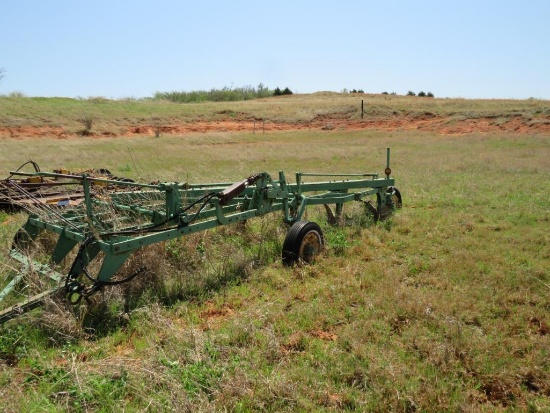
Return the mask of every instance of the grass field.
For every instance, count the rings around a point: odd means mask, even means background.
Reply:
[[[418,130],[330,130],[272,131],[265,134],[215,132],[180,136],[58,139],[52,138],[0,139],[0,174],[6,174],[31,157],[45,169],[90,167],[110,169],[113,173],[147,181],[157,179],[196,182],[240,180],[256,172],[284,170],[289,179],[293,172],[383,172],[387,147],[391,147],[393,174],[405,205],[389,222],[332,228],[316,209],[307,216],[322,225],[329,246],[315,265],[287,269],[278,261],[285,229],[278,214],[248,222],[246,228],[224,227],[144,251],[142,259],[150,265],[150,278],[121,289],[106,291],[88,312],[74,315],[57,302],[0,327],[0,411],[272,411],[475,412],[550,411],[550,135],[538,133],[476,133],[446,135]],[[459,106],[461,114],[489,112],[498,119],[535,104],[534,118],[547,121],[548,102],[431,101],[430,105]],[[0,213],[0,280],[13,275],[15,265],[5,258],[12,238],[25,215]],[[274,113],[267,102],[247,102],[249,112]],[[413,100],[400,100],[396,110],[416,111]],[[109,126],[123,115],[110,115]],[[12,118],[27,116],[23,110]],[[202,110],[183,106],[184,111]]]

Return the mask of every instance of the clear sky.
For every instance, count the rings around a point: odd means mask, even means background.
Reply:
[[[271,89],[288,87],[296,93],[361,89],[368,93],[422,91],[434,93],[436,97],[550,99],[550,0],[415,0],[372,1],[276,0],[189,1],[162,0],[0,0],[0,66],[5,72],[0,84],[0,95],[18,91],[28,96],[104,97],[108,98],[147,97],[157,92],[204,90],[227,87],[257,86],[260,82]]]

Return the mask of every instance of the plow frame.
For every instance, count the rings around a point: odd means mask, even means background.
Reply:
[[[362,201],[375,220],[383,219],[401,204],[401,196],[390,176],[390,151],[388,147],[384,177],[379,177],[378,173],[348,174],[297,173],[295,183],[288,183],[283,171],[275,180],[266,172],[255,174],[240,182],[230,183],[192,184],[172,182],[153,184],[128,183],[104,179],[43,172],[30,173],[11,172],[15,175],[37,176],[58,179],[69,179],[81,186],[84,199],[79,209],[69,207],[61,209],[43,205],[51,219],[32,214],[15,236],[9,256],[23,264],[23,268],[0,293],[0,304],[31,268],[40,274],[53,280],[54,287],[0,312],[0,324],[38,306],[49,296],[64,288],[69,302],[76,304],[105,286],[124,282],[130,279],[112,281],[113,277],[134,251],[144,247],[221,226],[238,223],[273,212],[283,212],[283,222],[291,226],[301,222],[308,206],[325,205],[329,223],[337,223],[342,215],[344,204],[353,201]],[[57,240],[52,252],[50,265],[38,263],[29,258],[28,250],[42,231],[56,234]],[[118,228],[98,211],[102,205],[117,213],[124,213],[128,224]],[[78,251],[67,275],[57,272],[55,268],[77,247]],[[160,201],[152,209],[133,201],[152,194]],[[97,275],[90,274],[86,266],[101,253],[102,261]],[[109,193],[107,202],[96,189],[116,184],[118,190]],[[303,245],[297,245],[295,258],[285,259],[283,250],[283,263],[293,263],[302,258]],[[335,179],[316,182],[304,182],[310,177]],[[376,196],[376,206],[364,199]],[[132,219],[141,220],[144,224],[132,225]],[[317,243],[322,247],[322,233]],[[304,243],[300,236],[294,242]]]

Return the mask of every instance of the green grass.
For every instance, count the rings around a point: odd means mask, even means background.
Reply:
[[[53,305],[0,327],[0,406],[6,411],[309,411],[544,412],[550,409],[549,309],[550,305],[550,192],[550,137],[523,134],[443,136],[416,131],[381,132],[377,131],[343,132],[336,131],[274,132],[263,135],[218,133],[158,138],[74,139],[0,140],[0,168],[7,172],[31,157],[44,168],[104,167],[122,176],[196,182],[239,180],[261,170],[275,174],[282,169],[292,181],[293,172],[383,172],[386,147],[392,147],[392,173],[403,196],[404,206],[390,221],[371,226],[363,224],[356,209],[345,210],[356,225],[333,229],[318,210],[308,211],[308,218],[319,222],[331,244],[318,262],[310,267],[284,268],[278,259],[285,230],[276,214],[248,222],[246,228],[224,227],[161,246],[143,256],[159,276],[148,284],[139,280],[125,292],[106,291],[102,305],[76,317]],[[22,215],[0,215],[0,254],[4,258]],[[491,102],[470,102],[475,112],[500,112],[504,107],[491,108]],[[0,257],[0,277],[11,275],[14,264]]]

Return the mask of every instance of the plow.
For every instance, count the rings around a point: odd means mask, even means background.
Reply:
[[[189,183],[167,182],[145,184],[113,177],[109,174],[89,171],[77,174],[64,171],[42,172],[37,168],[32,172],[14,171],[4,183],[4,199],[15,200],[29,212],[27,222],[15,233],[9,256],[19,264],[20,270],[0,288],[0,324],[41,305],[54,294],[64,294],[69,303],[76,305],[106,287],[130,281],[141,274],[141,270],[121,278],[120,269],[133,254],[142,248],[222,226],[245,222],[256,217],[279,212],[288,228],[282,247],[282,263],[287,266],[304,263],[312,263],[323,250],[325,243],[323,232],[318,223],[303,219],[308,206],[323,205],[330,225],[341,223],[344,215],[344,205],[353,201],[361,203],[363,210],[375,221],[387,219],[402,204],[401,195],[391,175],[389,148],[386,154],[386,165],[383,173],[324,174],[320,173],[296,173],[294,182],[288,182],[282,170],[276,178],[265,172],[254,174],[241,181],[232,183]],[[22,301],[5,306],[14,291],[25,291],[26,274],[32,271],[38,275],[44,288],[36,293],[26,295]],[[59,183],[68,188],[73,197],[63,195],[62,190],[46,197],[38,196],[31,186],[46,182]],[[53,240],[45,256],[38,260],[32,255],[33,246],[45,232]]]

